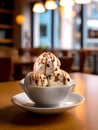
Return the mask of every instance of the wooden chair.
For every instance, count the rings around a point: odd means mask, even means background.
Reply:
[[[56,57],[63,57],[63,54],[61,50],[59,49],[55,49],[53,53],[54,53]]]
[[[41,48],[30,48],[30,55],[33,56],[38,56],[44,52],[45,50]]]
[[[62,69],[68,72],[68,73],[72,72],[72,66],[74,62],[74,58],[72,57],[64,56],[66,57],[59,57],[59,58],[61,62],[61,69]]]
[[[62,50],[63,57],[64,56],[68,56],[68,55],[70,51],[68,50]]]
[[[85,62],[84,73],[93,73],[92,63],[91,56],[91,51],[87,50],[84,50],[85,55],[86,59]]]
[[[33,64],[35,63],[31,62],[27,62],[29,63],[15,63],[14,66],[14,75],[13,73],[14,80],[20,80],[25,77],[25,75],[29,72],[33,70]]]
[[[0,82],[1,82],[9,81],[10,79],[10,75],[11,77],[10,73],[11,75],[11,58],[9,57],[0,57]]]
[[[73,65],[72,70],[73,72],[77,72],[88,73],[92,73],[91,67],[87,67],[86,64],[87,59],[88,57],[88,53],[87,53],[83,50],[79,50],[79,52],[78,50],[74,56],[75,58],[77,55],[78,59],[77,58],[78,62],[77,60],[78,64],[79,65]]]
[[[28,49],[24,48],[18,48],[18,52],[19,56],[21,56],[25,55],[26,51],[30,51]]]
[[[72,70],[74,72],[83,72],[84,70],[85,63],[85,59],[86,59],[84,51],[77,51],[77,52],[74,56],[75,59],[77,56],[77,63],[75,64],[79,63],[77,64],[79,65],[73,65]]]

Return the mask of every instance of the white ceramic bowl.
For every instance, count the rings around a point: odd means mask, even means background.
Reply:
[[[22,87],[24,91],[32,101],[33,101],[37,104],[39,104],[45,106],[53,106],[58,105],[62,102],[65,101],[71,92],[73,88],[76,84],[76,81],[74,80],[67,85],[63,86],[59,86],[55,87],[57,86],[47,87],[40,87],[30,86],[26,86],[24,83],[24,79],[22,79],[19,83],[21,87]]]

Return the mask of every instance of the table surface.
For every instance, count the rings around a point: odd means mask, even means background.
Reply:
[[[74,73],[70,75],[77,81],[77,85],[75,87],[74,91],[79,94],[84,96],[85,98],[85,102],[79,106],[76,107],[72,109],[61,114],[55,115],[39,115],[32,113],[26,111],[12,104],[11,99],[11,97],[19,93],[23,92],[23,91],[19,85],[19,81],[15,81],[0,83],[0,130],[98,130],[98,76],[86,74],[78,73]]]

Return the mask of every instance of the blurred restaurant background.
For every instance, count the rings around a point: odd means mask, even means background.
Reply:
[[[53,52],[61,61],[61,68],[69,72],[69,73],[74,72],[78,72],[94,74],[98,75],[98,70],[97,66],[98,62],[98,34],[98,0],[8,0],[0,0],[0,82],[12,80],[19,80],[25,77],[25,76],[29,71],[33,70],[33,65],[37,57],[42,53],[46,51]]]

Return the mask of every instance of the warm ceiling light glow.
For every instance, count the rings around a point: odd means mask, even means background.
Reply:
[[[45,8],[42,2],[43,1],[39,1],[35,3],[32,10],[33,11],[36,13],[40,13],[45,12]]]
[[[24,15],[20,14],[16,16],[16,23],[20,25],[22,25],[25,21],[26,19]]]
[[[93,0],[73,0],[78,4],[86,4],[91,2]]]
[[[56,1],[54,0],[46,0],[45,5],[46,9],[53,10],[51,9],[56,9],[57,7]]]
[[[73,6],[74,4],[74,0],[60,0],[59,5],[63,7],[67,7],[65,6],[69,7],[67,6]]]

